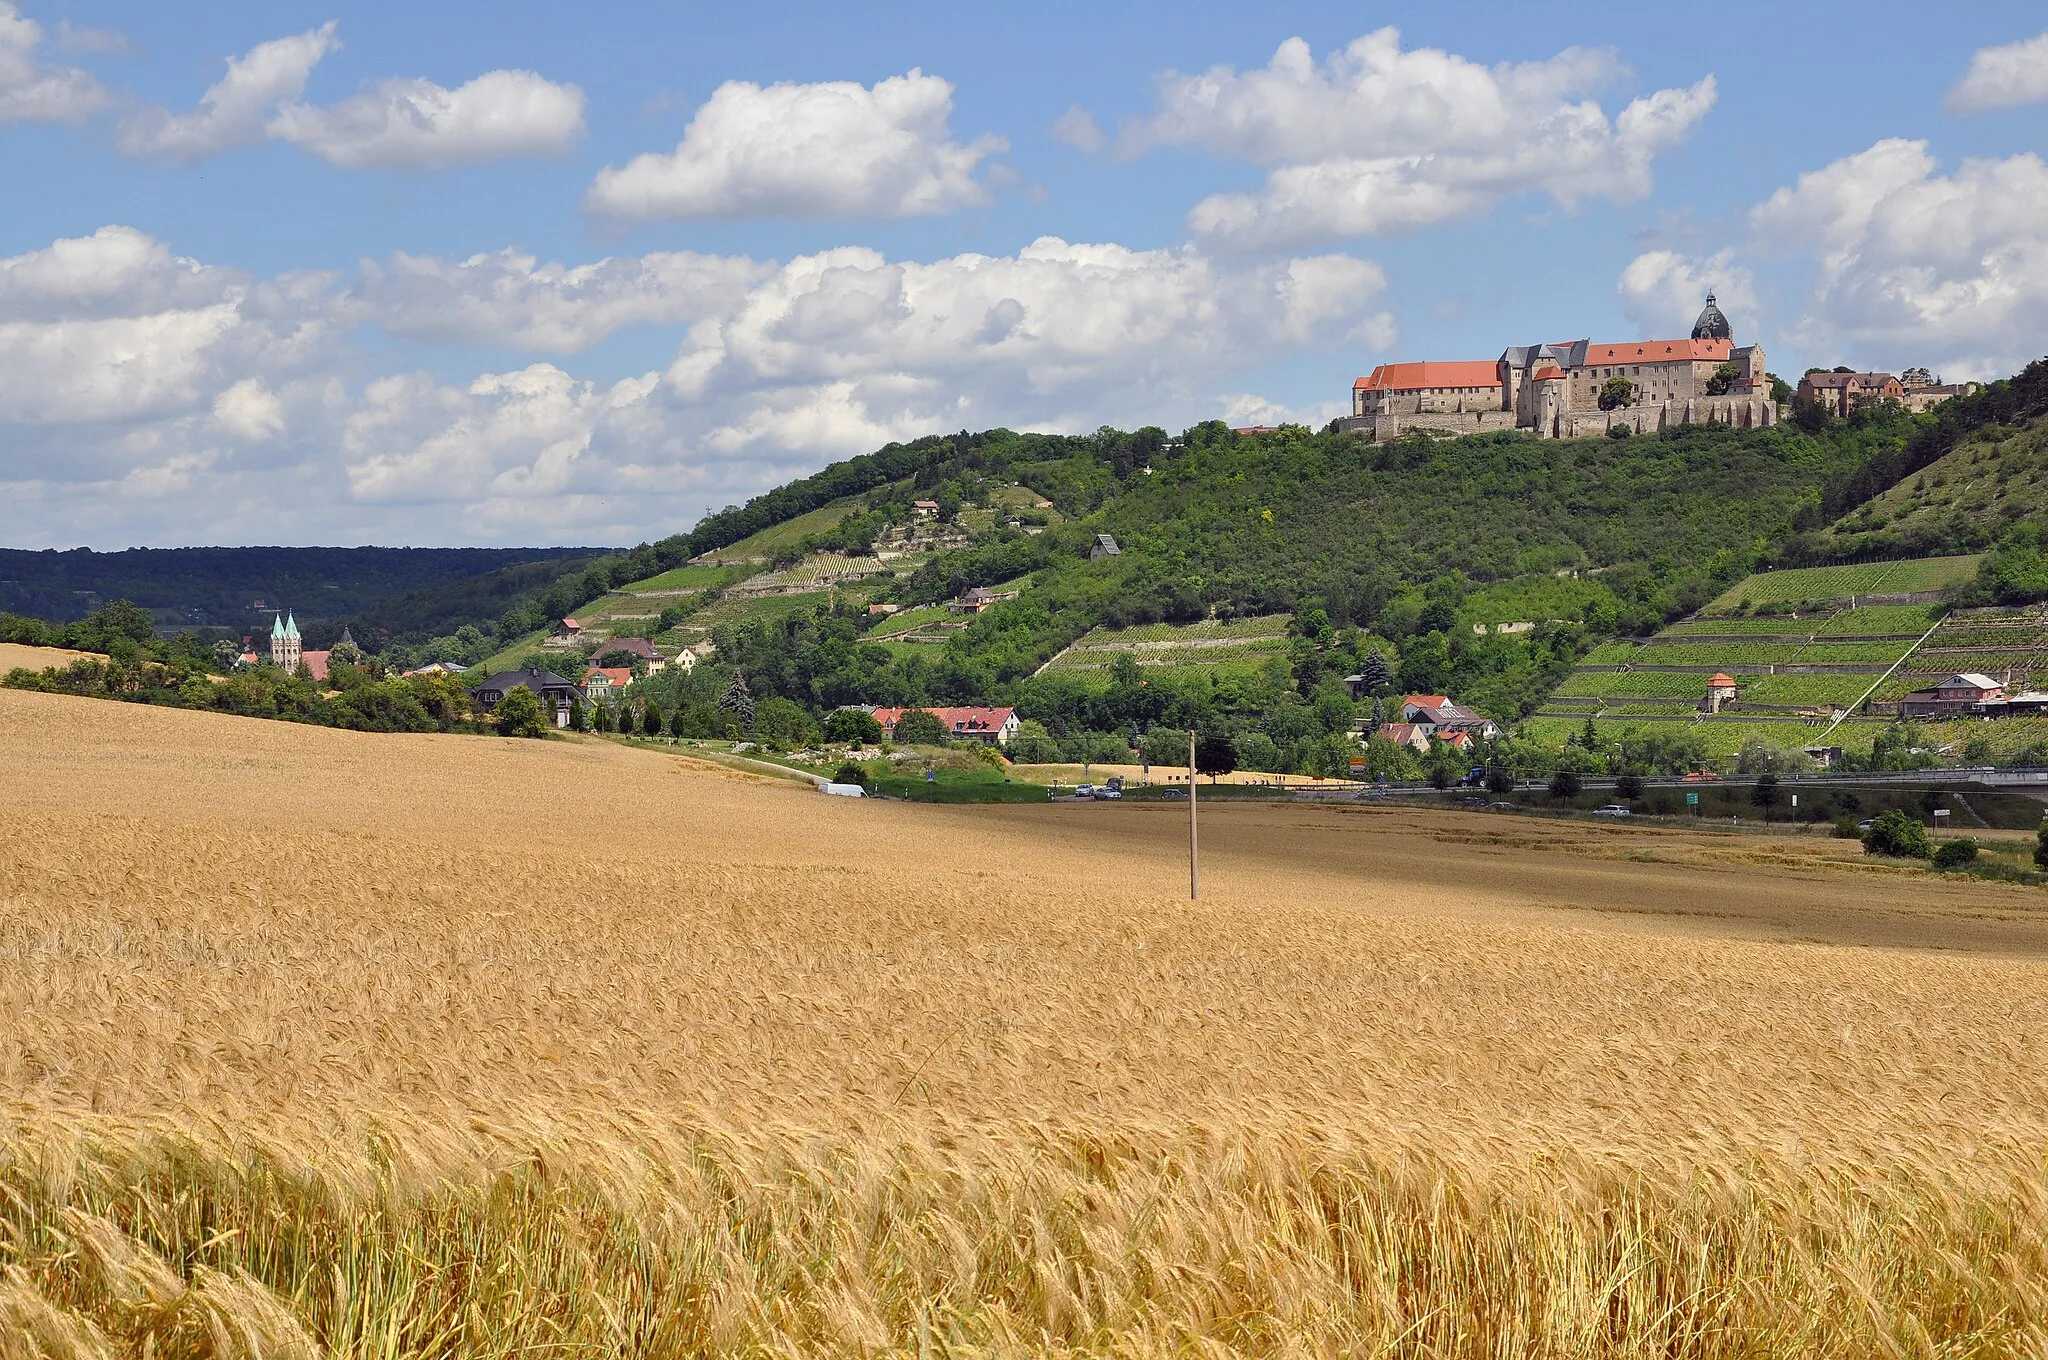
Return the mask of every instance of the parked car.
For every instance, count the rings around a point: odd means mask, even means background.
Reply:
[[[1628,806],[1621,804],[1608,804],[1594,809],[1594,815],[1617,817],[1628,817],[1632,815],[1632,811]]]
[[[1091,783],[1081,783],[1074,788],[1074,796],[1078,798],[1093,798],[1096,793],[1096,786]]]
[[[1121,787],[1104,786],[1093,790],[1092,797],[1097,800],[1120,800],[1124,796]]]
[[[1522,810],[1519,804],[1506,801],[1496,801],[1488,804],[1489,809],[1497,811],[1517,812]]]

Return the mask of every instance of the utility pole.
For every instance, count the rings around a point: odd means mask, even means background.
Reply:
[[[1192,726],[1189,733],[1189,747],[1188,766],[1189,778],[1188,799],[1190,806],[1190,900],[1199,900],[1199,865],[1197,823],[1197,778],[1195,748],[1195,735]]]

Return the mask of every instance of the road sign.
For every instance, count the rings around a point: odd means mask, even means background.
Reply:
[[[1934,809],[1933,816],[1937,818],[1944,818],[1950,816],[1950,810],[1946,809]]]
[[[1696,806],[1699,802],[1699,794],[1695,791],[1690,791],[1686,793],[1686,803],[1690,806]]]
[[[1363,756],[1351,756],[1348,761],[1350,773],[1354,778],[1360,775],[1364,768],[1365,762]]]

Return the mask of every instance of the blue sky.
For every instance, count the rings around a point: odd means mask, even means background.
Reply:
[[[884,441],[937,430],[1326,419],[1347,407],[1350,380],[1383,360],[1493,357],[1508,343],[1682,332],[1707,285],[1780,374],[1839,363],[1994,377],[2048,351],[2048,20],[2038,4],[1973,5],[1965,23],[1902,5],[1804,5],[1694,28],[1679,7],[1041,5],[986,15],[956,6],[835,7],[221,4],[183,7],[0,1],[0,540],[11,545],[629,542],[687,528],[701,512]]]

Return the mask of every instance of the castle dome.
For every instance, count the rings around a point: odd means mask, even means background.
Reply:
[[[1704,308],[1697,319],[1691,333],[1691,338],[1695,340],[1732,340],[1732,328],[1728,320],[1718,307],[1714,293],[1708,292]]]

